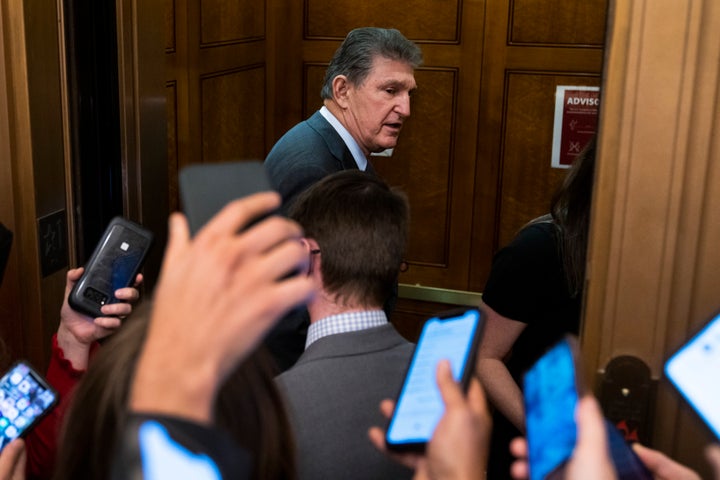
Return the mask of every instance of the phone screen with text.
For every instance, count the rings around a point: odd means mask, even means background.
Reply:
[[[444,404],[436,382],[436,371],[438,363],[444,359],[449,360],[454,379],[460,382],[472,352],[473,342],[480,324],[480,313],[476,310],[469,310],[462,315],[454,318],[433,318],[426,322],[418,342],[396,406],[395,412],[388,428],[386,439],[390,446],[425,444],[431,437],[437,424],[444,412]]]

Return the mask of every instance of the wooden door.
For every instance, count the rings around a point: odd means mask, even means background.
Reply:
[[[248,0],[235,1],[211,0],[168,0],[165,47],[167,64],[166,86],[168,121],[168,172],[170,180],[170,210],[178,209],[177,184],[177,171],[187,164],[245,159],[263,159],[265,154],[267,77],[266,42],[266,7],[264,1]]]
[[[549,198],[566,171],[550,168],[555,85],[599,85],[607,0],[572,2],[557,0],[452,0],[439,4],[420,0],[398,3],[370,0],[360,5],[349,0],[264,1],[172,0],[168,12],[166,49],[168,62],[169,167],[171,208],[177,208],[177,169],[189,163],[219,161],[237,158],[263,158],[279,137],[322,105],[319,92],[326,65],[349,30],[361,26],[396,27],[422,48],[425,61],[415,74],[419,87],[412,104],[412,115],[391,158],[377,157],[373,163],[383,177],[409,194],[412,212],[407,259],[410,269],[401,275],[401,297],[413,297],[413,301],[401,299],[398,310],[406,323],[420,322],[427,310],[437,310],[438,303],[424,305],[425,300],[443,303],[477,303],[488,274],[493,253],[525,222],[547,211]]]
[[[377,157],[373,165],[386,180],[405,189],[411,201],[411,229],[407,257],[410,269],[401,275],[401,297],[413,296],[412,300],[401,298],[398,308],[403,323],[418,322],[454,294],[454,303],[476,303],[487,277],[493,253],[512,238],[515,231],[527,221],[547,211],[551,195],[567,171],[550,168],[556,85],[600,85],[607,1],[567,2],[556,0],[456,0],[439,4],[419,0],[395,5],[381,0],[364,1],[362,9],[348,0],[309,0],[288,5],[282,20],[299,19],[278,32],[277,44],[288,46],[273,59],[284,66],[283,82],[274,86],[277,103],[284,106],[272,133],[275,140],[301,119],[309,117],[321,104],[319,90],[327,63],[348,31],[359,26],[395,27],[421,46],[426,61],[415,73],[419,88],[413,99],[411,117],[391,158]]]
[[[493,253],[509,242],[520,227],[533,218],[548,212],[550,198],[567,171],[551,167],[554,110],[556,85],[600,86],[607,0],[576,2],[556,0],[488,0],[486,18],[482,67],[481,99],[478,113],[479,128],[474,198],[471,268],[468,289],[481,292],[488,275]]]

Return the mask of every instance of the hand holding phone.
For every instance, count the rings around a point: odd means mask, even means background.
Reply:
[[[148,230],[132,222],[121,217],[115,217],[110,222],[89,260],[82,275],[69,294],[68,303],[75,310],[95,318],[104,316],[101,310],[102,306],[120,301],[115,296],[115,291],[131,285],[140,269],[153,242],[153,234]]]
[[[57,392],[48,384],[44,378],[31,367],[29,363],[22,361],[18,361],[0,378],[0,451],[15,438],[22,437],[48,413],[57,403],[59,399]]]
[[[386,433],[386,445],[390,450],[401,451],[423,451],[444,412],[444,404],[436,382],[436,371],[438,363],[444,359],[449,360],[454,379],[461,384],[463,391],[466,391],[475,365],[475,357],[484,322],[479,309],[471,308],[466,310],[456,310],[444,313],[430,319],[425,323],[417,344]]]
[[[530,480],[540,480],[548,478],[561,478],[565,464],[572,455],[577,443],[577,429],[575,416],[579,400],[586,390],[585,385],[580,376],[577,340],[573,336],[567,335],[540,358],[523,376],[523,389],[525,409]],[[609,421],[604,420],[605,432],[608,442],[612,463],[619,480],[653,480],[652,475],[628,445],[618,430]]]

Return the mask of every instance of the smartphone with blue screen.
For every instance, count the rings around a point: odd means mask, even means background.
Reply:
[[[720,311],[709,320],[705,326],[666,361],[664,370],[666,376],[718,439],[720,439],[720,382],[708,380],[716,377],[720,369]]]
[[[389,422],[385,438],[388,449],[396,451],[423,451],[444,412],[444,404],[436,382],[436,371],[438,363],[444,359],[449,360],[454,378],[460,382],[465,392],[475,367],[475,359],[485,320],[477,307],[446,312],[429,319],[424,325],[404,380],[393,415]]]
[[[577,428],[575,420],[575,411],[580,398],[586,391],[585,384],[580,375],[577,340],[572,335],[567,335],[550,349],[523,375],[523,387],[530,480],[537,480],[563,478],[565,465],[572,455],[577,439]],[[609,451],[618,479],[623,480],[652,480],[653,477],[628,444],[615,426],[606,420],[605,424],[608,438]]]
[[[18,361],[4,374],[0,380],[0,451],[15,438],[24,436],[34,426],[57,404],[59,397],[56,391],[48,384],[44,378],[25,361]]]

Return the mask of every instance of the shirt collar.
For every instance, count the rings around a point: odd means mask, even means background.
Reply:
[[[367,167],[367,158],[364,154],[356,141],[348,131],[326,106],[322,106],[320,110],[321,115],[329,122],[341,137],[351,153],[359,169],[365,171]]]
[[[336,334],[357,331],[381,326],[388,323],[386,313],[382,310],[358,311],[357,312],[343,313],[326,317],[316,322],[311,323],[309,327],[305,346],[305,350],[314,342],[326,336]]]

